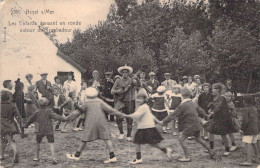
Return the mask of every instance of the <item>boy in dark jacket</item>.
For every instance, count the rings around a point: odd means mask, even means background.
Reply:
[[[46,136],[49,144],[50,145],[50,149],[52,154],[53,164],[57,164],[57,160],[55,159],[54,152],[54,136],[53,123],[52,119],[55,119],[61,121],[66,121],[66,118],[57,114],[54,113],[53,110],[48,107],[49,103],[50,102],[46,99],[48,98],[41,98],[39,101],[40,108],[36,110],[36,112],[31,116],[27,122],[23,127],[27,127],[32,123],[37,120],[38,124],[38,132],[36,133],[37,149],[37,154],[33,161],[39,161],[40,144],[44,136]]]
[[[185,157],[178,159],[178,161],[183,162],[189,162],[191,161],[185,141],[186,138],[190,136],[194,136],[196,141],[209,151],[211,158],[216,157],[216,155],[214,151],[210,149],[200,137],[200,132],[202,128],[202,126],[198,117],[198,114],[200,114],[207,118],[209,116],[204,112],[205,111],[201,108],[195,103],[190,99],[191,95],[191,91],[187,88],[183,88],[182,90],[181,88],[181,92],[183,99],[181,103],[176,109],[176,110],[167,117],[162,121],[162,124],[165,125],[177,117],[178,117],[178,121],[179,125],[178,127],[180,134],[179,142],[183,149]]]
[[[254,152],[256,157],[256,162],[259,162],[259,154],[257,144],[257,136],[259,132],[258,123],[258,114],[257,109],[254,105],[254,98],[251,96],[248,96],[244,97],[244,103],[246,107],[245,111],[243,113],[243,118],[242,122],[241,129],[243,133],[243,137],[242,142],[246,143],[245,144],[246,156],[246,161],[241,163],[239,163],[239,165],[244,166],[251,166],[252,164],[252,158],[253,152],[251,146],[253,146]]]

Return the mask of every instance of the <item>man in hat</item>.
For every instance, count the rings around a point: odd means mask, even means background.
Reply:
[[[149,75],[150,79],[147,81],[147,85],[151,87],[152,88],[151,93],[152,94],[156,93],[156,90],[160,85],[159,81],[155,79],[156,75],[154,72],[150,72]]]
[[[130,77],[130,75],[133,71],[134,70],[130,67],[125,65],[126,66],[123,66],[118,68],[118,72],[122,75],[122,78],[118,78],[115,82],[111,91],[111,92],[115,97],[115,108],[120,111],[121,111],[126,114],[131,114],[134,112],[135,106],[135,87],[137,83],[136,79]],[[132,119],[127,118],[129,119],[126,119],[127,123],[127,140],[131,142],[132,121],[133,123]],[[117,123],[120,133],[119,139],[123,139],[124,137],[124,133],[123,129],[122,118],[117,118]]]
[[[165,87],[167,92],[167,90],[172,90],[172,87],[178,83],[174,80],[170,79],[171,75],[171,73],[165,73],[164,76],[166,80],[161,83],[161,85]]]
[[[105,72],[105,81],[104,79],[103,83],[102,98],[104,101],[112,107],[114,107],[114,101],[112,93],[111,95],[111,90],[114,84],[114,82],[112,78],[111,78],[113,73],[111,72]],[[114,116],[112,115],[110,115],[110,121],[114,121]],[[108,120],[108,113],[106,113],[106,117]]]
[[[41,95],[41,97],[45,97],[46,98],[50,101],[52,98],[52,92],[51,81],[50,83],[47,79],[48,73],[44,73],[40,74],[41,76],[41,80],[37,81],[36,84],[36,89]]]

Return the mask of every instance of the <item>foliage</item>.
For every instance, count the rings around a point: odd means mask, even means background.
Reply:
[[[175,78],[185,75],[190,75],[199,74],[204,77],[210,82],[214,82],[226,78],[231,78],[235,80],[243,79],[243,81],[248,81],[249,77],[248,73],[252,73],[259,69],[260,37],[260,5],[259,1],[251,0],[232,1],[226,0],[208,0],[208,4],[201,0],[197,0],[196,2],[178,1],[177,0],[164,3],[159,3],[158,1],[147,0],[141,4],[137,4],[136,0],[117,0],[111,6],[106,21],[101,22],[97,25],[89,27],[83,33],[75,29],[73,39],[63,44],[59,44],[59,48],[65,53],[88,70],[88,76],[95,69],[102,72],[110,70],[116,73],[116,69],[120,66],[125,64],[132,65],[136,72],[145,63],[148,67],[147,72],[152,71],[157,72],[157,77],[162,81],[162,73],[167,72],[171,72]]]

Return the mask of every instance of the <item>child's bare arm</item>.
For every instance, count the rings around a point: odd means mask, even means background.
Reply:
[[[159,124],[162,124],[162,121],[160,121],[155,117],[154,116],[154,121]]]
[[[137,110],[137,111],[129,115],[128,116],[134,119],[136,119],[142,117],[144,115],[144,111],[141,110]]]
[[[63,116],[58,115],[52,112],[51,114],[50,112],[50,118],[61,121],[66,121],[66,118]]]
[[[112,115],[114,115],[122,117],[126,114],[120,112],[117,110],[113,108],[106,103],[102,101],[101,106],[102,110]]]
[[[83,111],[77,110],[73,111],[69,116],[65,117],[65,120],[68,121],[72,121],[76,119],[78,117],[83,113]]]

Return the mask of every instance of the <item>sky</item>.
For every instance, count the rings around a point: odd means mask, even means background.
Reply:
[[[57,20],[57,25],[52,25],[44,26],[53,29],[57,28],[61,29],[63,28],[67,29],[71,29],[71,32],[63,33],[65,32],[60,32],[56,33],[57,37],[56,38],[61,44],[72,38],[72,31],[75,29],[79,29],[82,31],[86,30],[90,25],[96,25],[100,21],[106,20],[107,15],[109,11],[111,4],[115,3],[114,0],[5,0],[1,2],[1,11],[7,3],[8,4],[14,5],[14,9],[21,7],[24,12],[29,11],[31,12],[26,15],[38,24],[42,21],[43,22],[56,22]],[[68,25],[68,22],[77,22],[77,21],[81,23],[81,25]],[[49,13],[41,14],[41,11],[47,11],[53,11],[52,15]],[[59,25],[59,22],[65,22],[65,25]],[[144,0],[137,0],[139,4]],[[22,26],[23,29],[26,26]]]
[[[114,3],[114,0],[6,0],[1,3],[1,10],[8,3],[14,4],[14,6],[18,4],[25,12],[29,10],[31,11],[27,16],[31,17],[33,21],[37,22],[39,25],[41,21],[46,22],[56,22],[56,20],[59,25],[59,22],[65,22],[66,24],[65,26],[57,25],[47,26],[50,28],[58,28],[75,29],[77,28],[81,30],[85,30],[89,25],[93,25],[97,24],[99,20],[105,20],[109,10],[111,4]],[[68,38],[72,38],[72,33],[56,33],[57,39],[61,42],[66,42]],[[81,25],[68,25],[68,22],[75,22],[77,21],[81,22]],[[51,15],[50,13],[41,14],[41,11],[47,11],[45,10],[54,11]],[[32,12],[38,10],[38,12]]]

